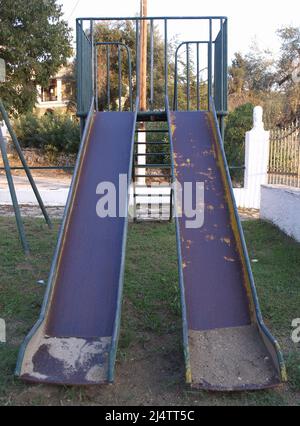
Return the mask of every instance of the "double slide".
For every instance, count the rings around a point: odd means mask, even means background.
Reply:
[[[235,206],[228,169],[215,114],[204,112],[173,112],[167,111],[174,162],[174,175],[178,182],[204,182],[204,225],[198,229],[186,227],[188,218],[183,214],[176,218],[180,283],[182,300],[184,343],[187,383],[196,388],[223,391],[258,389],[273,387],[285,380],[285,368],[278,345],[264,325],[260,311],[242,230]],[[119,189],[119,175],[128,175],[128,188],[131,182],[134,142],[137,114],[128,112],[95,113],[91,111],[86,127],[55,255],[40,319],[26,339],[21,349],[16,374],[28,382],[70,385],[93,385],[113,382],[121,313],[128,220],[126,216],[100,218],[97,212],[97,187],[103,182],[113,183]],[[124,194],[117,194],[117,212],[128,205],[128,191]]]

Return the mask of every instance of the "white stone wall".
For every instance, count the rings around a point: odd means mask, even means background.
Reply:
[[[261,219],[269,221],[277,226],[288,235],[300,242],[300,189],[274,185],[262,185],[261,200],[261,206],[260,215]]]

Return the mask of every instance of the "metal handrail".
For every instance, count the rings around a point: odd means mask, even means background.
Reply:
[[[175,54],[175,61],[174,92],[173,109],[178,111],[178,56],[180,49],[184,46],[186,46],[186,52],[187,56],[186,60],[187,64],[187,91],[186,95],[187,101],[187,111],[191,110],[190,109],[190,79],[189,81],[190,72],[189,49],[190,45],[196,45],[197,49],[197,67],[196,65],[197,70],[196,74],[197,78],[197,110],[200,110],[200,84],[201,86],[200,79],[200,75],[203,71],[208,70],[208,66],[200,70],[199,45],[203,44],[207,44],[209,46],[210,41],[185,41],[180,43],[176,49]],[[206,82],[208,83],[208,79]]]
[[[204,40],[200,40],[196,42],[198,46],[201,44],[207,44],[208,48],[207,57],[208,79],[207,83],[208,89],[208,98],[215,95],[214,85],[219,84],[218,91],[226,90],[225,86],[227,77],[227,57],[225,56],[227,45],[227,17],[223,16],[179,16],[175,17],[169,16],[164,17],[123,17],[117,18],[111,17],[79,18],[76,20],[77,24],[77,42],[79,51],[77,58],[77,65],[81,79],[78,84],[78,100],[79,110],[78,115],[84,119],[84,115],[88,112],[81,109],[82,104],[81,99],[85,97],[84,91],[81,85],[84,72],[88,74],[84,80],[86,85],[88,85],[87,79],[96,77],[89,68],[93,68],[82,65],[84,50],[81,44],[85,45],[88,38],[84,31],[84,24],[90,23],[90,41],[94,46],[94,28],[95,24],[103,22],[123,22],[128,21],[132,22],[136,35],[135,47],[136,67],[135,72],[136,78],[135,82],[136,88],[136,96],[139,97],[140,93],[140,68],[141,64],[140,39],[140,31],[141,23],[145,21],[150,22],[150,69],[149,82],[150,88],[149,110],[153,110],[154,106],[155,84],[154,56],[155,42],[154,38],[155,22],[163,23],[164,63],[164,95],[168,96],[169,85],[170,81],[169,76],[170,67],[169,54],[169,23],[182,20],[195,22],[198,20],[202,22],[208,22],[209,26],[208,33]],[[227,97],[225,93],[221,93],[219,97],[218,112],[220,117],[227,112]],[[120,46],[122,45],[121,40],[117,40],[113,42],[105,42],[103,39],[103,44],[108,43]],[[217,28],[214,22],[218,24],[219,36],[215,38],[214,30]],[[109,98],[110,85],[108,80],[107,89],[107,97]],[[198,96],[197,103],[198,110],[200,108],[200,96]],[[163,110],[165,106],[163,101],[162,104],[157,108]],[[219,57],[216,57],[216,49],[219,49]],[[90,60],[94,61],[94,56],[92,52]],[[215,51],[215,61],[213,61],[213,51]],[[95,88],[96,84],[92,84],[95,96]],[[200,58],[197,54],[197,60],[199,63]],[[199,87],[200,83],[199,77],[197,80]],[[213,63],[215,63],[215,69],[213,69]],[[81,32],[85,34],[83,38]]]
[[[96,80],[95,91],[96,89],[96,110],[99,111],[98,100],[98,85],[97,81],[98,65],[97,46],[107,46],[107,76],[108,84],[107,88],[108,110],[110,109],[110,66],[109,55],[109,46],[118,46],[118,60],[119,74],[118,83],[119,105],[119,111],[121,111],[122,80],[122,74],[121,76],[122,67],[121,62],[120,47],[122,47],[127,51],[128,63],[128,76],[129,88],[130,106],[130,110],[133,111],[133,100],[132,77],[132,64],[130,48],[126,44],[122,42],[117,42],[114,41],[110,42],[98,42],[94,43],[94,47],[96,50],[96,55],[94,55],[95,60]]]

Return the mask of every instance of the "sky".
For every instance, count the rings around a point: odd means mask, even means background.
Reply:
[[[277,55],[279,51],[279,41],[275,33],[277,29],[287,25],[300,26],[299,0],[285,0],[281,2],[269,0],[253,0],[249,1],[237,0],[188,0],[148,0],[149,16],[227,16],[229,20],[229,57],[232,58],[234,53],[238,51],[244,53],[248,51],[254,39],[260,48],[267,48]],[[57,0],[62,4],[65,17],[73,28],[76,17],[96,17],[135,16],[139,11],[140,0]],[[184,33],[184,38],[188,37],[195,39],[196,28],[185,24]]]

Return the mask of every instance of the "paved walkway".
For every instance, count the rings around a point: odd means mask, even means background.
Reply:
[[[35,176],[33,174],[35,182],[38,188],[42,190],[43,189],[51,190],[51,191],[59,189],[68,189],[70,185],[71,181],[71,176],[66,175],[62,175],[58,177],[52,176]],[[31,189],[27,176],[22,176],[14,174],[13,178],[16,190],[21,189]],[[8,189],[6,175],[1,171],[0,178],[0,189]]]
[[[61,207],[47,207],[47,210],[51,218],[57,219],[62,218],[64,210],[65,199],[66,199],[71,181],[71,175],[63,174],[59,175],[43,175],[33,175],[38,188],[41,192],[42,197],[47,205],[47,194],[52,195],[48,201],[48,205],[52,205],[53,200],[62,200],[58,203]],[[25,204],[28,197],[29,199],[33,198],[32,191],[27,178],[24,173],[16,172],[14,175],[14,181],[18,196],[20,201]],[[35,206],[23,205],[21,208],[22,215],[25,217],[29,217],[38,218],[43,217],[39,208]],[[248,210],[239,210],[240,216],[242,221],[253,220],[259,220],[259,211],[247,209]],[[8,192],[7,197],[3,197],[3,191],[0,201],[7,198],[9,199],[9,203],[2,203],[5,204],[10,204],[10,197],[7,186],[7,182],[5,174],[1,171],[0,176],[0,190]],[[14,217],[14,212],[12,207],[8,205],[0,205],[0,216],[9,217]],[[164,216],[167,220],[169,217],[169,207],[167,207]],[[144,212],[141,212],[143,216],[148,214],[148,210]],[[26,196],[22,197],[23,192]],[[156,215],[159,216],[159,210]],[[26,194],[28,190],[29,195]]]

